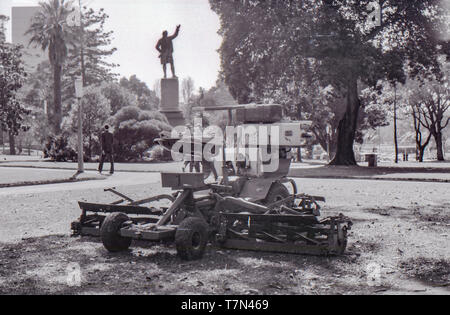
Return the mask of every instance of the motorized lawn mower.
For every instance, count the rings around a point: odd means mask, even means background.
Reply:
[[[320,219],[320,202],[325,202],[325,197],[311,196],[299,193],[295,182],[287,177],[292,159],[287,155],[290,149],[303,147],[310,136],[305,127],[306,122],[282,122],[282,108],[278,105],[246,105],[209,108],[209,110],[228,111],[230,124],[239,120],[245,131],[246,127],[277,127],[277,141],[272,138],[269,142],[276,143],[276,149],[268,149],[268,144],[256,144],[256,159],[250,159],[249,154],[242,154],[241,159],[229,160],[225,151],[234,151],[234,157],[237,157],[237,148],[246,134],[252,137],[251,132],[233,134],[238,139],[232,148],[227,148],[225,139],[218,154],[222,156],[222,167],[219,181],[205,184],[205,173],[161,173],[162,186],[173,189],[174,193],[160,195],[139,200],[134,200],[114,189],[105,190],[120,196],[120,200],[107,204],[79,202],[82,213],[80,219],[72,223],[72,230],[74,235],[100,236],[107,251],[115,252],[127,250],[134,239],[158,242],[174,242],[179,256],[187,260],[198,259],[202,257],[208,242],[224,248],[301,254],[326,255],[338,255],[344,253],[347,243],[347,232],[353,225],[348,218],[342,215]],[[171,150],[177,141],[182,141],[183,136],[159,138],[159,143]],[[261,150],[271,153],[271,160],[277,158],[276,169],[268,169],[268,162],[261,159]],[[165,207],[157,207],[151,206],[164,200],[170,204]],[[204,149],[208,141],[204,139],[199,139]],[[248,153],[250,145],[246,144],[243,150]],[[234,112],[237,119],[233,119]]]

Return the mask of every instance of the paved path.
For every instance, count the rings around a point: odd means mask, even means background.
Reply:
[[[0,184],[9,184],[16,183],[33,182],[44,181],[61,180],[68,179],[74,175],[74,171],[70,170],[45,170],[25,168],[0,168]]]
[[[150,184],[159,183],[160,179],[160,174],[156,173],[142,173],[120,172],[122,173],[117,173],[111,176],[107,176],[105,180],[100,180],[76,182],[53,184],[34,186],[13,187],[0,189],[0,196],[11,195],[48,193],[49,192],[56,192],[97,189],[104,189],[119,186],[129,186]]]
[[[415,163],[409,162],[397,164],[391,163],[382,163],[378,168],[371,168],[363,166],[356,167],[330,166],[317,162],[310,162],[308,163],[293,163],[289,175],[290,177],[301,178],[353,179],[382,180],[411,181],[436,182],[443,182],[450,183],[450,163]],[[0,186],[4,181],[8,182],[12,181],[21,182],[25,179],[35,177],[39,180],[43,177],[47,176],[51,179],[67,176],[70,172],[75,172],[77,165],[76,163],[62,163],[38,161],[36,162],[22,162],[0,162]],[[123,172],[141,174],[182,171],[182,163],[178,162],[172,162],[168,163],[116,163],[116,175]],[[97,168],[97,163],[86,163],[85,166],[88,174],[94,175]],[[109,165],[106,165],[105,171],[107,173]],[[42,172],[43,169],[52,171]],[[29,169],[29,174],[24,170]],[[9,168],[13,168],[13,170],[8,171]]]
[[[182,162],[171,162],[167,163],[115,163],[115,172],[168,172],[182,169]],[[3,162],[0,161],[0,167],[19,167],[41,169],[43,169],[78,170],[78,164],[69,162],[58,162],[36,161],[25,161]],[[98,168],[98,163],[84,163],[85,170],[92,171],[96,171]],[[105,174],[109,171],[110,164],[105,162],[104,169]]]
[[[92,180],[102,180],[107,178],[95,172],[86,172],[82,174],[78,174],[73,170],[38,169],[31,168],[11,167],[0,168],[0,188],[22,186],[51,184]]]

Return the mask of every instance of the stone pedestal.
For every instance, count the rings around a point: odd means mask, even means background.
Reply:
[[[172,127],[180,126],[181,125],[185,125],[185,120],[182,113],[179,108],[179,83],[178,78],[171,78],[169,79],[161,79],[161,101],[160,112],[164,114],[167,118]]]

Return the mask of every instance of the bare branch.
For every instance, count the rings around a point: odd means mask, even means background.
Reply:
[[[442,128],[443,129],[445,129],[448,125],[450,121],[450,117],[448,118],[447,119],[447,120],[445,124]]]

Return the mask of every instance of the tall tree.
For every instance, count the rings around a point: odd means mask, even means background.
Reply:
[[[112,83],[105,83],[101,85],[102,94],[109,100],[111,111],[111,115],[114,115],[121,109],[129,106],[138,107],[138,103],[136,95],[130,91],[119,84],[110,82]]]
[[[150,90],[146,83],[138,79],[136,75],[133,75],[128,79],[124,77],[120,80],[120,85],[125,88],[131,92],[136,96],[139,107],[144,110],[154,110],[158,109],[159,103],[159,99],[155,91]]]
[[[212,87],[205,93],[205,97],[204,101],[205,107],[212,106],[225,106],[234,105],[237,103],[231,95],[226,84],[220,79],[216,81],[216,85]]]
[[[72,11],[70,2],[63,0],[47,0],[49,1],[40,3],[40,9],[32,19],[32,23],[26,34],[31,34],[30,43],[40,47],[44,51],[48,50],[49,60],[53,70],[53,93],[54,119],[53,124],[56,133],[60,133],[61,129],[62,115],[62,90],[61,86],[63,66],[67,57],[68,51],[67,47],[68,43],[73,37],[67,24],[68,17]]]
[[[161,80],[158,79],[154,81],[153,86],[153,91],[154,91],[156,96],[158,99],[158,108],[159,108],[161,96]]]
[[[22,103],[31,111],[27,123],[30,127],[30,129],[23,138],[32,140],[32,144],[44,146],[45,142],[52,133],[51,124],[52,111],[48,104],[52,104],[53,93],[52,84],[52,74],[51,67],[48,61],[44,61],[38,65],[36,71],[29,73],[24,85],[20,91]]]
[[[399,134],[399,121],[407,116],[409,117],[409,108],[407,108],[408,95],[410,87],[406,84],[398,84],[395,82],[381,81],[375,89],[364,89],[362,99],[366,100],[367,104],[377,107],[386,112],[387,116],[393,121],[394,129],[393,135],[394,143],[394,162],[398,164],[399,146],[400,139]]]
[[[107,119],[111,117],[111,112],[110,103],[106,97],[102,93],[101,87],[96,87],[90,86],[85,89],[84,96],[82,100],[82,107],[83,133],[85,141],[86,155],[89,159],[93,156],[95,145],[99,146],[100,138],[99,136]],[[70,111],[67,122],[71,132],[75,134],[78,128],[78,106],[74,106]]]
[[[7,16],[3,15],[0,14],[0,42],[4,42],[6,40],[5,23],[10,19]]]
[[[443,146],[443,132],[450,122],[449,112],[450,108],[450,90],[448,78],[447,76],[443,76],[440,80],[429,81],[425,81],[421,83],[416,83],[416,87],[411,95],[410,100],[414,122],[421,125],[416,126],[416,132],[420,132],[417,129],[421,126],[429,131],[435,140],[437,152],[437,161],[445,161]]]
[[[411,113],[413,120],[415,134],[415,138],[417,153],[417,160],[422,163],[424,160],[424,154],[426,148],[430,142],[432,134],[428,131],[428,136],[425,137],[422,127],[424,123],[425,118],[422,111],[420,109],[420,105],[413,100],[411,107]]]
[[[26,130],[28,129],[22,123],[25,117],[30,112],[25,108],[23,107],[17,96],[17,93],[23,85],[26,75],[22,59],[21,46],[16,45],[12,45],[0,40],[0,126],[1,130],[8,132],[9,136],[10,154],[15,156],[15,138],[21,129]]]
[[[5,24],[8,20],[9,19],[8,17],[4,15],[0,15],[0,42],[4,42],[6,39]],[[4,138],[3,131],[0,127],[0,142],[3,146],[4,144]]]
[[[73,91],[73,79],[75,76],[84,78],[83,86],[96,85],[106,82],[113,82],[118,76],[111,71],[119,65],[105,61],[105,59],[113,54],[118,50],[114,47],[111,48],[113,31],[105,31],[105,24],[109,16],[105,12],[103,8],[97,11],[91,8],[84,6],[81,13],[81,27],[76,25],[71,26],[71,33],[76,34],[75,39],[69,47],[68,52],[67,75],[68,77],[67,84]]]
[[[195,84],[193,79],[191,77],[187,77],[182,80],[181,89],[183,100],[185,104],[188,104],[192,99],[194,92],[195,88]]]
[[[442,43],[437,33],[442,32],[439,22],[445,19],[439,0],[381,0],[377,1],[367,0],[356,1],[350,0],[259,1],[255,0],[239,1],[210,0],[212,8],[221,18],[221,34],[224,40],[220,49],[224,78],[234,97],[242,103],[270,98],[277,99],[277,94],[292,93],[297,96],[308,89],[308,83],[315,74],[323,86],[330,84],[346,97],[345,112],[339,123],[336,155],[331,165],[356,165],[353,149],[361,103],[359,92],[361,84],[375,86],[380,78],[395,82],[405,82],[404,60],[413,76],[423,71],[439,72],[437,58],[440,53],[448,52],[448,43]],[[372,12],[366,8],[375,2],[376,11],[382,18],[378,27],[371,24]],[[292,97],[291,104],[298,104],[297,97]]]

